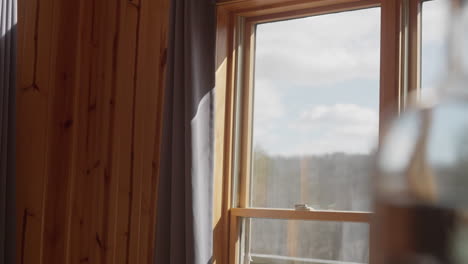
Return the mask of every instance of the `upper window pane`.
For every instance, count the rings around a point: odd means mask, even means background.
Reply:
[[[435,89],[444,73],[444,71],[447,67],[446,52],[446,44],[444,40],[446,40],[449,5],[449,0],[433,0],[429,1],[423,2],[422,9],[422,57],[421,76],[422,80],[421,85],[422,96],[425,97],[433,95]]]
[[[379,97],[380,31],[380,8],[372,8],[262,24],[257,26],[256,37],[254,88],[253,145],[251,207],[294,208],[295,204],[305,203],[316,209],[333,210],[370,210],[369,179],[370,161],[378,133]]]

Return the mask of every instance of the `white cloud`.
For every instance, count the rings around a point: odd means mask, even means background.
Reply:
[[[303,155],[333,153],[338,152],[367,154],[375,148],[378,132],[378,115],[376,110],[351,104],[336,104],[334,105],[324,105],[312,106],[305,109],[300,113],[296,119],[285,119],[280,121],[271,119],[259,126],[256,122],[255,136],[255,145],[260,146],[272,155],[294,156]]]
[[[262,146],[269,154],[284,155],[319,154],[336,152],[359,153],[368,153],[373,147],[378,129],[378,111],[355,104],[307,105],[307,99],[297,101],[298,96],[285,96],[289,93],[302,91],[293,87],[322,87],[359,80],[378,80],[380,59],[380,9],[368,9],[354,12],[348,12],[266,24],[257,26],[255,81],[256,93],[264,96],[255,97],[254,130],[254,144]],[[309,90],[303,96],[314,96],[314,92]],[[320,96],[331,97],[322,89]]]
[[[254,101],[256,111],[255,116],[257,118],[256,122],[263,123],[270,121],[274,119],[282,117],[284,114],[284,106],[281,99],[281,95],[279,91],[271,81],[265,80],[256,80],[255,85],[255,94],[260,95],[269,95],[267,96],[255,96]]]
[[[257,30],[256,67],[256,78],[263,79],[293,82],[297,85],[303,85],[331,83],[338,81],[344,81],[357,78],[368,79],[377,79],[379,75],[379,67],[380,21],[379,8],[312,17],[266,24],[258,26]]]
[[[255,94],[260,96],[255,96],[254,99],[254,138],[259,139],[266,144],[270,145],[278,139],[277,135],[275,135],[275,128],[280,119],[285,116],[285,108],[280,92],[272,82],[265,80],[257,80],[255,83]]]
[[[336,129],[348,134],[368,135],[374,132],[377,127],[378,121],[378,116],[376,111],[353,104],[336,104],[331,106],[324,105],[314,106],[302,112],[299,119],[296,123],[296,127],[301,128],[310,129],[316,127]]]
[[[295,147],[291,152],[306,153],[328,153],[337,152],[360,153],[368,153],[373,147],[378,134],[378,115],[375,110],[352,104],[337,104],[333,105],[321,105],[311,107],[302,112],[299,118],[291,124],[291,128],[299,130],[304,137],[302,142]]]

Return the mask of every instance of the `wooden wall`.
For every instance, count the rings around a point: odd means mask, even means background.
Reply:
[[[19,264],[118,263],[151,263],[154,233],[155,206],[162,88],[164,81],[168,12],[168,0],[19,0],[19,44],[18,55],[19,73],[17,107],[18,114],[17,159],[17,255]]]

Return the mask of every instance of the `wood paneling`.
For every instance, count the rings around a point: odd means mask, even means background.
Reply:
[[[19,0],[18,96],[17,183],[17,243],[18,263],[46,264],[67,263],[152,263],[159,153],[162,89],[164,82],[169,0],[102,0],[98,1],[36,0]]]

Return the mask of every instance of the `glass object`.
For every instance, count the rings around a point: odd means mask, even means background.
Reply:
[[[369,225],[364,223],[323,222],[317,221],[265,219],[250,218],[251,231],[250,242],[250,247],[245,251],[249,252],[250,264],[258,264],[262,263],[275,264],[283,264],[336,263],[347,264],[368,263],[369,251]]]
[[[376,200],[377,223],[374,237],[377,248],[374,253],[376,264],[457,264],[468,263],[468,78],[468,0],[451,0],[451,22],[449,26],[447,76],[437,91],[437,101],[424,101],[403,113],[390,129],[380,148],[377,161],[378,173]]]
[[[306,204],[314,209],[370,211],[369,173],[372,164],[371,159],[378,132],[379,104],[380,28],[380,7],[359,10],[322,15],[256,25],[256,33],[253,117],[253,145],[250,206],[272,208],[294,208],[295,204]]]

